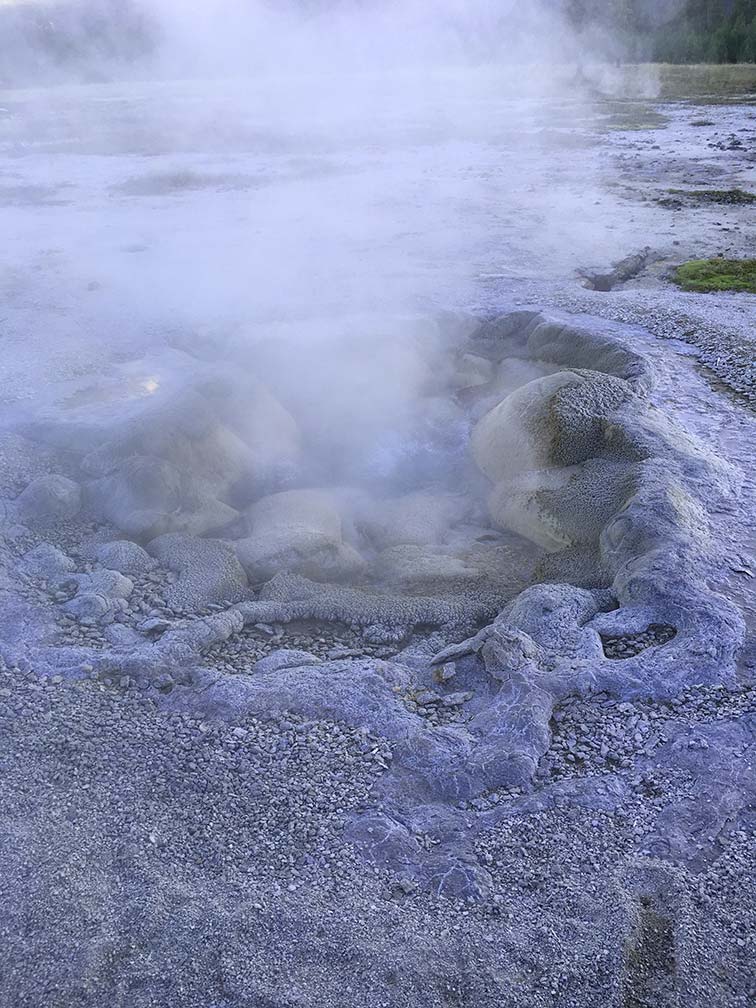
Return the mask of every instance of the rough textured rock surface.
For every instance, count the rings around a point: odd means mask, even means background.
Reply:
[[[20,562],[22,570],[30,575],[52,581],[61,578],[75,570],[75,563],[60,550],[48,543],[41,543],[23,555]]]
[[[487,597],[476,594],[446,598],[385,594],[343,586],[329,586],[325,591],[322,585],[294,575],[278,575],[261,589],[259,601],[243,603],[238,607],[247,623],[266,622],[287,622],[304,619],[355,624],[377,639],[404,639],[413,628],[424,626],[445,627],[450,633],[490,617],[496,606],[496,595]]]
[[[152,540],[148,545],[149,553],[167,567],[179,575],[178,581],[166,593],[167,602],[176,608],[193,610],[216,604],[228,604],[238,601],[246,594],[247,578],[231,545],[220,540],[200,539],[178,533],[168,533]]]
[[[321,490],[292,490],[265,497],[255,503],[248,513],[249,534],[235,544],[237,554],[251,581],[259,583],[268,580],[281,572],[304,575],[325,581],[357,577],[365,568],[365,562],[353,545],[344,541],[344,530],[341,513],[334,495]]]
[[[562,371],[529,383],[508,396],[479,422],[472,436],[472,452],[481,470],[495,483],[531,470],[579,464],[604,453],[607,431],[620,406],[630,398],[631,390],[622,380],[598,372],[582,371]]]
[[[126,574],[143,574],[155,567],[155,562],[145,550],[136,543],[126,540],[119,540],[104,544],[97,550],[97,560],[105,567]]]
[[[77,484],[64,476],[56,475],[40,476],[31,482],[16,499],[15,506],[19,520],[25,523],[35,525],[46,525],[76,517],[81,507],[81,491]]]

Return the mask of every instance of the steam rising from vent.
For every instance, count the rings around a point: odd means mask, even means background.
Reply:
[[[216,0],[204,3],[186,3],[182,0],[0,0],[0,83],[33,85],[64,81],[93,82],[122,78],[183,77],[245,77],[259,83],[261,76],[290,79],[318,73],[332,79],[343,74],[494,65],[503,76],[517,66],[509,84],[527,92],[565,86],[560,68],[627,56],[635,60],[647,58],[650,33],[679,15],[684,0],[634,2],[631,15],[618,5],[589,0],[539,0],[525,5],[514,0],[320,0]]]
[[[81,341],[82,353],[113,342],[142,349],[142,392],[153,398],[173,384],[182,355],[247,371],[299,421],[323,457],[306,457],[295,479],[326,473],[334,481],[423,478],[447,483],[432,455],[443,440],[441,458],[455,460],[467,442],[466,421],[448,397],[450,375],[468,371],[449,346],[454,327],[428,325],[439,313],[501,302],[496,282],[569,275],[580,261],[613,259],[623,240],[601,228],[601,167],[586,131],[576,132],[589,112],[573,63],[578,47],[557,4],[458,0],[314,4],[132,0],[126,6],[94,0],[89,3],[32,4],[13,13],[19,26],[30,16],[37,27],[24,33],[26,58],[53,47],[70,80],[112,81],[9,98],[2,136],[6,150],[23,151],[30,179],[21,194],[45,193],[44,216],[10,216],[6,225],[17,268],[37,278],[36,299],[49,306],[48,343]],[[128,59],[107,40],[130,38]],[[118,78],[128,62],[132,79]]]
[[[208,3],[186,3],[182,0],[29,0],[0,5],[4,75],[11,83],[16,75],[33,84],[55,76],[90,81],[124,75],[243,76],[255,79],[266,73],[280,78],[316,73],[332,76],[342,73],[492,64],[503,70],[515,64],[539,64],[543,69],[599,54],[588,51],[597,38],[589,32],[572,30],[568,4],[542,0],[524,5],[513,0],[434,0],[332,0],[328,2],[253,0],[218,0]],[[541,83],[552,76],[540,70]]]
[[[565,23],[558,5],[539,3],[525,5],[509,0],[436,0],[435,4],[416,0],[385,0],[363,3],[245,3],[240,0],[226,0],[210,5],[194,5],[190,12],[180,0],[164,0],[149,9],[162,28],[162,51],[165,56],[195,60],[211,71],[298,73],[312,71],[358,70],[492,62],[502,65],[520,60],[548,61],[561,53],[562,60],[570,55],[564,33]]]

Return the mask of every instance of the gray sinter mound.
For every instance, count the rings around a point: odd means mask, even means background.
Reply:
[[[744,1006],[756,995],[748,970],[753,924],[752,858],[756,692],[738,664],[746,632],[739,611],[707,586],[720,561],[707,518],[722,499],[738,497],[739,473],[671,423],[650,404],[651,367],[620,340],[523,311],[481,323],[460,319],[446,395],[462,420],[469,448],[458,453],[442,430],[435,446],[452,478],[392,487],[388,493],[306,479],[309,441],[295,413],[258,382],[180,361],[178,382],[155,395],[132,391],[133,376],[48,404],[5,440],[65,449],[60,472],[43,472],[4,502],[0,679],[4,1005],[407,1005]]]

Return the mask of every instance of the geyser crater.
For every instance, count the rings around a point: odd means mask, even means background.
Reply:
[[[164,709],[229,720],[285,714],[334,719],[379,734],[393,743],[393,762],[379,782],[374,806],[352,818],[348,834],[365,855],[413,874],[442,891],[471,897],[486,890],[486,870],[470,855],[474,831],[459,828],[464,807],[494,792],[530,789],[550,744],[553,711],[566,697],[602,691],[619,698],[666,697],[695,684],[732,684],[744,627],[738,611],[706,585],[718,558],[708,533],[707,510],[738,489],[735,471],[669,422],[648,400],[653,378],[648,360],[589,320],[578,326],[528,310],[484,320],[452,315],[376,345],[386,389],[376,396],[357,360],[347,362],[324,393],[320,345],[306,351],[275,338],[251,352],[241,338],[214,367],[176,348],[158,358],[116,364],[100,384],[66,382],[17,427],[25,438],[65,451],[65,472],[36,478],[4,508],[6,526],[17,529],[21,572],[49,592],[49,602],[26,614],[26,633],[6,635],[5,662],[29,661],[42,675],[87,676],[146,691]],[[83,516],[97,527],[85,544],[67,552],[60,529]],[[413,838],[432,836],[432,855]]]

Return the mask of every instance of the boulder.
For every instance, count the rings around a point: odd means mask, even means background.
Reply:
[[[23,572],[34,577],[43,578],[49,581],[53,581],[66,576],[75,570],[75,565],[74,561],[57,548],[48,543],[42,543],[23,555],[19,566]]]
[[[636,467],[592,459],[584,465],[527,471],[499,483],[488,497],[489,512],[498,526],[516,533],[549,551],[558,551],[577,545],[597,544],[604,528],[633,492]]]
[[[136,543],[126,540],[117,540],[102,545],[97,552],[97,560],[104,567],[128,575],[140,575],[148,572],[155,566],[155,562],[143,548]]]
[[[604,526],[633,491],[635,472],[644,451],[639,441],[637,448],[626,434],[618,412],[633,393],[622,379],[589,371],[562,371],[530,382],[511,394],[480,420],[473,432],[471,445],[476,464],[495,486],[488,498],[489,513],[499,527],[513,531],[547,550],[556,552],[583,543],[596,544]]]
[[[294,714],[305,719],[330,720],[375,733],[395,741],[423,726],[420,718],[408,710],[397,694],[409,685],[409,674],[403,667],[380,661],[360,662],[344,660],[318,663],[304,668],[280,668],[249,676],[230,675],[213,673],[203,689],[177,687],[159,702],[162,709],[204,719],[217,718],[238,721],[251,717],[272,718]]]
[[[281,572],[296,573],[318,580],[341,580],[357,576],[365,570],[365,561],[352,545],[344,541],[344,527],[341,514],[334,496],[323,490],[291,490],[261,498],[248,512],[249,535],[235,543],[236,552],[251,581],[265,581]]]
[[[571,545],[571,540],[561,523],[559,512],[547,503],[542,496],[545,491],[557,495],[565,491],[569,483],[569,470],[540,470],[522,473],[510,480],[499,483],[490,494],[488,500],[490,514],[496,524],[525,538],[548,551],[559,551]]]
[[[181,475],[174,465],[152,456],[136,455],[124,461],[123,465],[115,472],[89,483],[87,490],[89,503],[95,511],[121,529],[138,537],[149,533],[171,514],[179,510],[181,503]]]
[[[91,573],[77,576],[81,589],[101,594],[112,599],[128,599],[132,593],[134,586],[133,581],[116,570],[102,569]]]
[[[93,625],[97,623],[111,623],[115,613],[124,609],[126,605],[125,601],[121,599],[112,599],[96,592],[80,591],[75,597],[62,606],[63,611],[85,625]]]
[[[492,363],[489,359],[469,353],[464,353],[459,356],[453,379],[453,388],[462,389],[476,387],[488,384],[494,376],[494,368]]]
[[[225,503],[213,497],[209,489],[198,480],[193,481],[171,463],[153,456],[134,456],[125,460],[115,472],[89,483],[87,488],[88,500],[93,509],[128,535],[137,539],[148,539],[169,531],[181,531],[196,535],[214,532],[230,524],[237,516],[237,512]]]
[[[19,519],[26,524],[45,525],[74,518],[81,510],[81,492],[77,483],[61,475],[47,475],[38,478],[29,483],[16,500],[16,507]]]
[[[240,439],[219,420],[214,397],[222,400],[225,386],[218,388],[208,382],[203,390],[190,387],[179,390],[157,403],[145,398],[140,413],[127,412],[122,421],[113,423],[103,433],[100,444],[84,457],[81,468],[91,477],[98,478],[118,470],[131,458],[149,456],[168,462],[181,472],[206,481],[215,488],[231,484],[250,463],[246,447]]]
[[[192,610],[203,609],[210,605],[237,602],[245,596],[247,587],[247,576],[238,561],[233,548],[229,543],[214,539],[200,539],[180,533],[169,533],[157,537],[148,544],[147,549],[150,554],[179,575],[177,583],[168,587],[163,594],[169,607]]]
[[[461,521],[470,513],[471,505],[467,498],[459,494],[419,491],[396,498],[369,503],[357,518],[358,526],[379,550],[401,545],[427,546],[442,543],[451,526]]]
[[[513,392],[481,419],[473,431],[471,444],[473,456],[480,470],[495,484],[524,472],[551,467],[578,464],[605,451],[605,436],[618,409],[632,394],[626,383],[611,376],[588,371],[562,371],[530,382]]]

